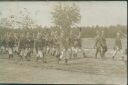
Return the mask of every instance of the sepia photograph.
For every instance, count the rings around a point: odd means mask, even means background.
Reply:
[[[127,1],[0,1],[0,84],[62,84],[93,84],[122,85],[127,85]]]

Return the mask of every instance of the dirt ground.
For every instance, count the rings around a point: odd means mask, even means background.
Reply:
[[[127,78],[126,64],[124,61],[118,60],[113,60],[109,58],[107,59],[84,58],[80,58],[71,60],[67,63],[69,64],[67,66],[63,61],[58,64],[55,61],[55,60],[48,61],[47,63],[42,63],[41,61],[37,62],[35,60],[19,62],[19,60],[15,58],[16,59],[9,60],[6,58],[1,58],[0,61],[0,83],[34,83],[41,84],[39,83],[48,84],[61,84],[59,83],[66,84],[113,84],[126,85]]]

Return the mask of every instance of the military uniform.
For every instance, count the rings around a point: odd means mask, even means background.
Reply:
[[[13,59],[13,48],[15,43],[13,42],[15,41],[13,35],[10,35],[9,39],[8,40],[8,47],[9,59],[12,57]]]
[[[99,52],[102,57],[101,52],[101,38],[102,37],[98,36],[97,35],[95,44],[96,50],[95,56],[97,59],[97,55]]]
[[[103,58],[104,57],[106,52],[107,52],[107,45],[106,40],[104,36],[101,37],[101,42],[102,52],[101,57]]]
[[[115,40],[115,48],[114,46],[115,50],[113,54],[113,59],[114,59],[117,53],[121,51],[122,47],[121,38],[120,34],[119,36],[118,34]]]

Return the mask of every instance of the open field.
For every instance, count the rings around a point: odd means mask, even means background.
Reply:
[[[82,84],[86,83],[91,84],[89,83],[98,84],[115,84],[126,85],[126,79],[127,75],[126,70],[126,63],[123,61],[116,59],[118,60],[113,60],[110,58],[106,58],[105,60],[98,58],[100,59],[96,59],[92,57],[87,57],[89,58],[82,58],[74,59],[69,61],[68,65],[64,64],[63,60],[60,64],[57,64],[57,62],[55,62],[55,58],[52,59],[54,60],[49,60],[48,63],[36,62],[34,59],[30,61],[27,61],[19,62],[19,60],[15,58],[16,59],[9,60],[6,58],[4,58],[0,59],[0,83],[43,83],[47,84],[51,83],[56,84],[60,83],[67,84],[65,83],[76,84]]]

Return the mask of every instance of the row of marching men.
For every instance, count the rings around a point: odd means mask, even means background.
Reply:
[[[20,57],[20,60],[23,60],[24,58],[29,61],[30,59],[31,61],[31,56],[36,56],[36,60],[38,61],[39,60],[43,60],[43,62],[47,62],[47,57],[48,55],[53,56],[57,58],[59,64],[59,61],[64,59],[66,63],[67,63],[67,62],[69,58],[73,58],[77,57],[78,50],[79,52],[80,50],[80,49],[76,47],[72,47],[68,49],[66,49],[62,47],[61,48],[59,44],[58,46],[57,39],[53,38],[49,39],[49,37],[44,34],[39,32],[35,35],[32,33],[27,32],[26,34],[22,33],[18,34],[19,33],[14,33],[10,32],[5,35],[7,36],[3,36],[1,39],[2,42],[0,48],[1,46],[1,51],[5,52],[6,51],[7,51],[9,59],[13,58],[16,54],[17,55]]]

